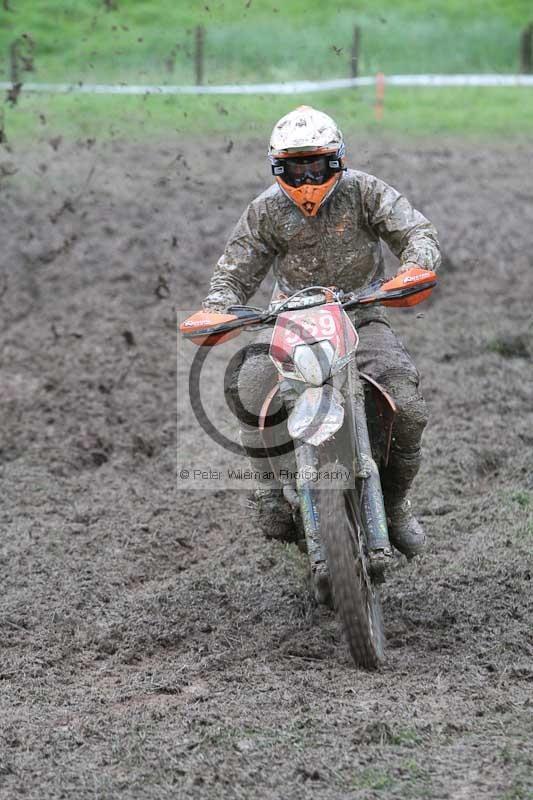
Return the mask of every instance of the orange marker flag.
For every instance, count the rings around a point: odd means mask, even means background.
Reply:
[[[382,120],[384,111],[385,85],[385,76],[383,72],[379,72],[376,76],[376,90],[375,113],[375,117],[378,122]]]

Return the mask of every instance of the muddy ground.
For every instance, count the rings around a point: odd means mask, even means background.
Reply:
[[[432,542],[424,560],[395,570],[383,594],[389,653],[385,667],[374,675],[354,670],[331,612],[315,608],[308,596],[303,558],[290,547],[259,539],[242,492],[176,486],[176,419],[175,306],[195,307],[204,295],[212,266],[238,213],[268,181],[262,142],[251,142],[240,148],[221,138],[199,146],[194,142],[143,145],[53,142],[0,154],[1,251],[0,262],[0,515],[1,533],[0,798],[247,798],[503,798],[517,800],[532,797],[532,733],[531,546],[533,531],[533,378],[532,357],[533,199],[530,145],[438,143],[422,145],[393,141],[349,142],[353,162],[398,186],[437,224],[446,253],[440,290],[422,312],[394,312],[394,322],[417,360],[431,414],[414,502]],[[178,420],[181,444],[190,447],[196,435],[188,420]]]

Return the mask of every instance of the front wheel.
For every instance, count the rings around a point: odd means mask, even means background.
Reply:
[[[349,505],[346,492],[340,489],[331,488],[318,490],[318,505],[321,539],[325,546],[334,605],[343,628],[354,664],[369,669],[377,669],[384,660],[384,644],[383,621],[379,593],[369,577],[365,552],[359,524]]]

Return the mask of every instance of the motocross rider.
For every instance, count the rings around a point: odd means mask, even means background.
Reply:
[[[399,274],[414,266],[435,270],[441,262],[436,228],[397,191],[379,178],[344,166],[345,146],[341,132],[333,119],[310,106],[300,106],[279,120],[273,129],[268,154],[275,183],[250,203],[237,224],[214,271],[204,308],[219,311],[248,302],[272,266],[279,289],[287,295],[308,286],[335,286],[348,291],[360,289],[385,275],[381,238],[400,260]],[[361,308],[350,314],[360,337],[356,358],[358,367],[383,386],[397,404],[389,463],[381,478],[391,543],[409,558],[421,552],[426,544],[425,532],[410,510],[408,492],[420,466],[422,434],[427,422],[427,409],[419,388],[419,374],[407,350],[392,329],[382,306]],[[270,332],[245,348],[230,391],[237,392],[241,404],[252,414],[259,415],[264,398],[276,379],[276,371],[263,343],[270,341]],[[291,538],[292,518],[279,486],[266,484],[255,492],[261,527],[268,536]],[[246,449],[263,447],[258,428],[241,422],[241,442]],[[265,467],[252,461],[260,473]]]

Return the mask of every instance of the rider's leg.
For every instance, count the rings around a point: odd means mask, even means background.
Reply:
[[[395,401],[397,411],[392,432],[392,441],[389,462],[382,475],[382,484],[391,542],[403,553],[411,557],[421,552],[425,545],[425,535],[422,528],[411,512],[408,494],[420,466],[422,434],[427,422],[427,408],[419,389],[419,374],[408,352],[392,329],[384,322],[370,322],[359,329],[360,342],[357,357],[358,366],[383,386]]]
[[[225,389],[226,399],[239,421],[241,443],[246,451],[256,479],[257,488],[254,493],[254,500],[260,526],[267,537],[291,540],[295,539],[295,531],[289,507],[283,496],[281,484],[277,477],[277,472],[283,465],[279,458],[267,457],[263,440],[258,427],[258,420],[265,398],[277,381],[277,372],[267,353],[272,333],[270,329],[260,333],[253,342],[243,349],[235,360],[232,372],[227,375]],[[280,404],[275,401],[269,413],[274,413],[280,409]]]

